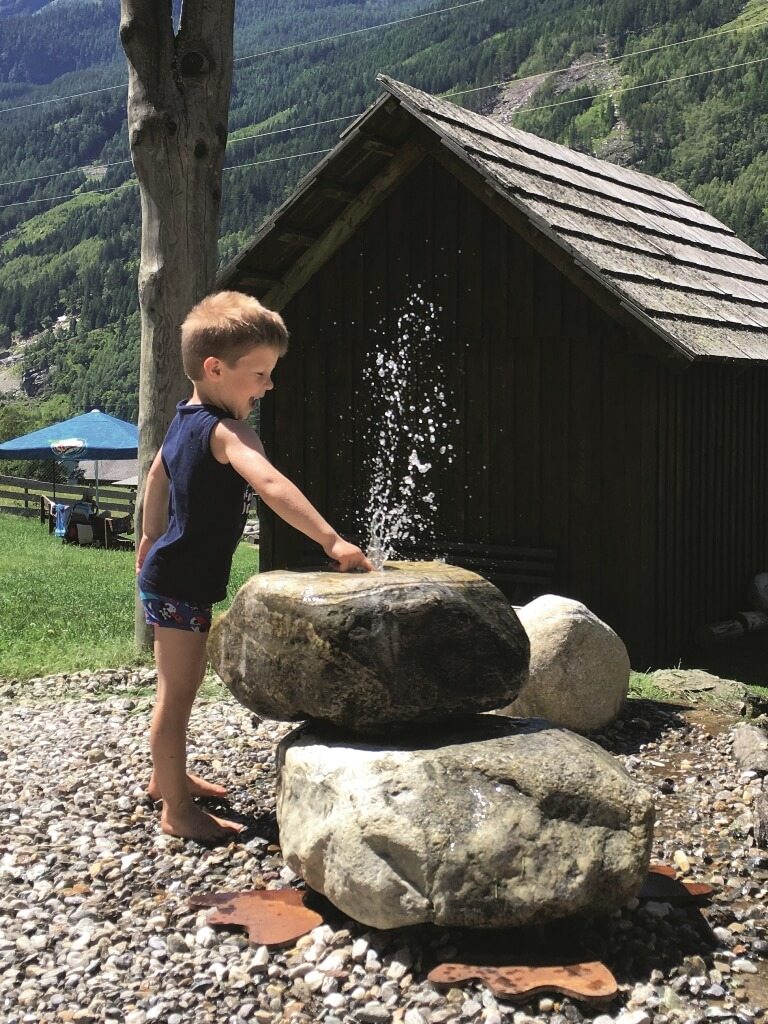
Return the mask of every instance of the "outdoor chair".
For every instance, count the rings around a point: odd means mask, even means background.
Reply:
[[[134,526],[132,514],[121,516],[106,516],[101,519],[100,526],[104,529],[100,539],[106,549],[134,550],[134,542],[132,538],[126,535],[132,533]]]
[[[53,533],[55,528],[56,504],[46,496],[40,495],[40,505],[39,518],[41,524],[48,524],[48,533]]]

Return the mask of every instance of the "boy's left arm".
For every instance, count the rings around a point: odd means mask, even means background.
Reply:
[[[155,457],[148,473],[142,515],[142,536],[137,548],[136,563],[136,574],[140,572],[144,562],[152,546],[165,530],[167,525],[169,482],[162,460],[162,448]]]

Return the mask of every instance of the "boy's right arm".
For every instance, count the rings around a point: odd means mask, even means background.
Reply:
[[[265,503],[286,522],[320,545],[328,557],[336,561],[342,571],[357,569],[372,570],[373,566],[358,547],[346,541],[330,526],[296,485],[272,466],[266,457],[260,438],[249,425],[241,421],[225,420],[218,423],[211,436],[211,451],[220,462],[228,462],[251,486]]]
[[[137,550],[136,565],[136,572],[139,573],[146,557],[155,541],[165,532],[167,525],[169,482],[162,460],[162,449],[160,449],[154,459],[147,476],[142,517],[142,536]]]

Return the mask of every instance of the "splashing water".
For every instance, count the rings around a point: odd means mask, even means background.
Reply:
[[[368,556],[377,569],[396,554],[398,545],[414,544],[433,534],[437,508],[434,491],[430,488],[429,475],[436,464],[450,464],[454,457],[453,446],[441,440],[442,432],[454,417],[440,359],[443,346],[438,330],[437,307],[417,293],[411,295],[397,319],[396,332],[388,331],[383,325],[372,333],[378,337],[363,375],[374,405],[366,436],[366,466],[370,479],[365,515],[369,533]]]

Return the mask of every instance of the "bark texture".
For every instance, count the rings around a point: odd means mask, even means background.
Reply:
[[[139,409],[139,483],[136,516],[137,533],[141,528],[144,485],[147,471],[163,439],[177,402],[191,391],[182,369],[178,328],[191,307],[213,288],[217,263],[222,168],[227,138],[232,69],[233,24],[235,0],[184,0],[178,27],[173,25],[171,0],[121,0],[120,38],[129,64],[128,121],[131,153],[140,188],[142,224],[141,256],[138,285],[141,316],[141,351]],[[141,646],[149,640],[137,604],[136,639]]]

